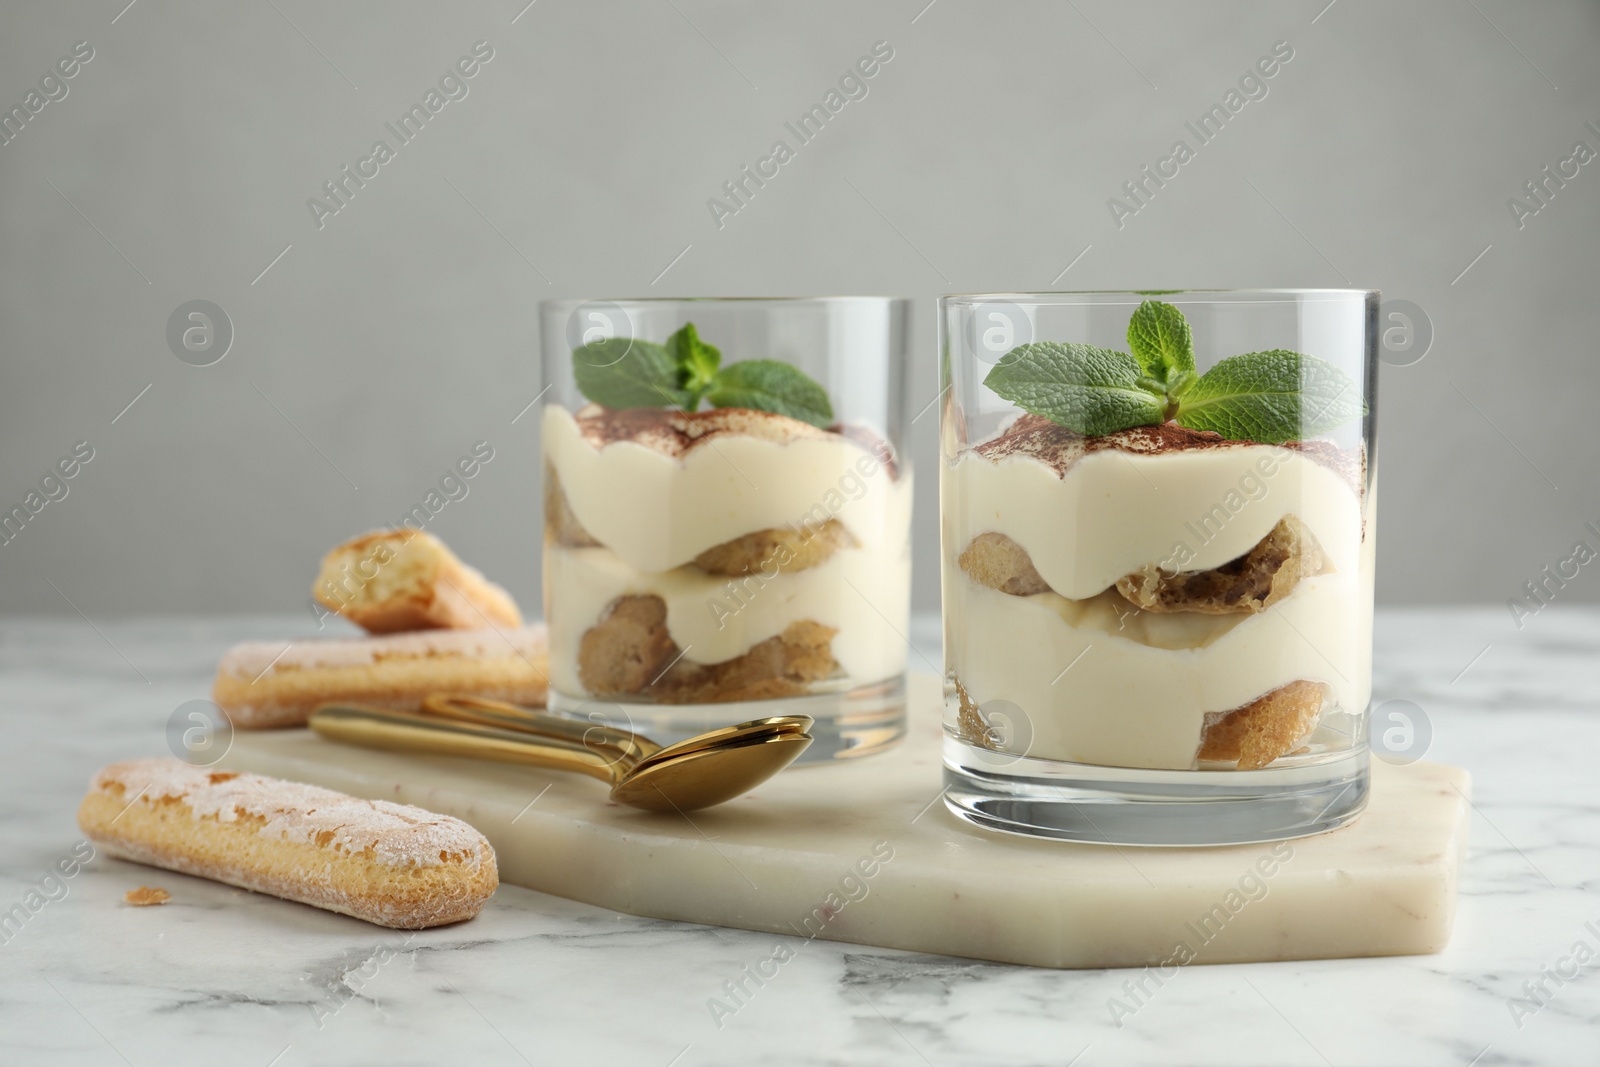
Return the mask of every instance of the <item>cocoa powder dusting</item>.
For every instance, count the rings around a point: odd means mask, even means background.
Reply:
[[[673,458],[680,458],[699,445],[732,435],[750,436],[781,443],[797,440],[843,437],[881,458],[890,451],[873,431],[863,426],[836,424],[825,430],[785,415],[743,408],[722,408],[690,413],[674,408],[611,409],[591,403],[573,415],[585,442],[597,450],[624,440],[639,444]],[[899,475],[891,453],[885,464],[893,479]]]
[[[976,452],[993,462],[1011,456],[1028,456],[1053,468],[1060,477],[1085,455],[1103,451],[1117,451],[1134,454],[1149,455],[1211,449],[1265,447],[1256,442],[1229,440],[1214,432],[1189,429],[1172,422],[1132,428],[1098,436],[1084,436],[1039,415],[1023,414],[999,435],[974,447]],[[1345,450],[1328,441],[1292,441],[1273,446],[1296,451],[1341,476],[1358,496],[1362,495],[1365,476],[1364,452],[1359,449]]]

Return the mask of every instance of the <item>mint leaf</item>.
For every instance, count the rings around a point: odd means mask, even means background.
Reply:
[[[596,341],[573,350],[573,370],[577,387],[588,400],[615,409],[674,405],[685,407],[694,399],[680,387],[680,375],[675,360],[664,346],[647,341],[618,337]]]
[[[746,408],[784,415],[824,428],[833,422],[833,411],[826,392],[821,386],[795,367],[783,362],[771,360],[745,360],[716,371],[707,399],[716,408]]]
[[[1194,372],[1195,365],[1190,327],[1180,310],[1173,305],[1155,300],[1143,301],[1130,318],[1127,334],[1128,343],[1143,372],[1163,387],[1174,383],[1183,372]]]
[[[1367,412],[1358,386],[1335,365],[1308,355],[1281,349],[1235,355],[1220,361],[1194,382],[1180,398],[1176,421],[1187,428],[1214,431],[1227,438],[1274,444],[1317,436]]]
[[[1016,347],[1004,355],[987,374],[985,384],[1000,396],[1031,413],[1040,415],[1084,435],[1100,435],[1136,426],[1162,423],[1166,407],[1165,395],[1142,384],[1141,365],[1132,355],[1079,343],[1039,342]]]
[[[687,323],[667,339],[666,348],[677,367],[684,390],[693,398],[693,402],[684,406],[691,410],[698,406],[699,400],[710,390],[721,359],[719,349],[701,341],[693,323]]]

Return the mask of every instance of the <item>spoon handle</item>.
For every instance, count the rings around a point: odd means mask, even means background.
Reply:
[[[609,749],[613,759],[619,755],[631,764],[655,755],[663,747],[638,734],[585,720],[568,718],[508,703],[472,696],[436,692],[424,699],[423,712],[428,715],[490,726],[495,726],[577,744],[593,749]]]
[[[575,743],[502,728],[448,720],[396,710],[356,704],[324,704],[311,715],[309,726],[322,737],[365,747],[427,754],[464,756],[585,774],[614,785],[626,768],[605,753]]]

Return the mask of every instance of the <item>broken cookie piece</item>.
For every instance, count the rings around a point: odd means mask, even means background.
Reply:
[[[694,565],[714,575],[734,577],[760,573],[770,577],[778,572],[796,572],[822,565],[840,549],[856,547],[858,543],[838,519],[830,519],[818,527],[805,526],[759,530],[708,549],[695,558]]]
[[[1288,596],[1301,579],[1322,572],[1326,557],[1312,532],[1296,517],[1290,514],[1284,518],[1248,553],[1211,570],[1169,574],[1154,563],[1117,581],[1116,589],[1137,608],[1154,612],[1190,611],[1211,614],[1256,614]]]
[[[1330,688],[1322,683],[1300,680],[1274,690],[1234,711],[1207,714],[1197,758],[1202,761],[1234,761],[1240,770],[1262,769],[1278,758],[1294,750],[1314,730]]]
[[[335,547],[324,559],[312,591],[317,602],[377,635],[431,629],[475,630],[487,627],[516,628],[522,625],[521,613],[509,593],[463,562],[437,537],[420,529],[404,525],[363,535]]]
[[[957,559],[962,570],[977,583],[1014,596],[1028,596],[1050,591],[1050,587],[1037,572],[1026,549],[1006,535],[996,532],[986,532],[974,537]]]

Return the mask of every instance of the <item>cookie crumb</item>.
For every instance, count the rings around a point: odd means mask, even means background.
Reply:
[[[165,904],[171,899],[171,895],[166,890],[155,887],[142,886],[126,892],[124,899],[127,904],[138,907],[155,906]]]

